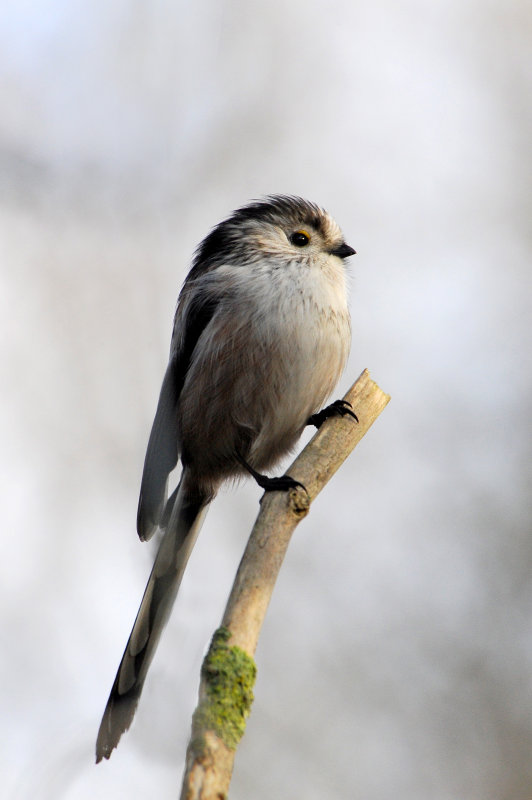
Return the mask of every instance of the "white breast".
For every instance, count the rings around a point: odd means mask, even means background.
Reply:
[[[345,276],[342,263],[338,258],[328,257],[307,267],[294,263],[270,273],[268,282],[263,282],[261,296],[257,298],[260,321],[254,322],[265,349],[273,354],[268,367],[268,396],[273,400],[263,409],[262,428],[252,449],[259,461],[275,460],[277,450],[289,449],[299,436],[309,416],[321,408],[333,390],[346,364],[350,345],[350,324],[347,302]]]

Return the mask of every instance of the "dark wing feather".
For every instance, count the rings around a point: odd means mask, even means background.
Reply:
[[[194,351],[200,336],[214,315],[220,299],[197,291],[185,304],[180,302],[174,327],[173,345],[179,338],[181,342],[179,349],[173,349],[164,378],[145,458],[137,516],[137,530],[141,540],[148,540],[161,522],[166,500],[168,476],[176,466],[179,454],[178,413],[179,398]],[[180,337],[177,334],[178,329],[184,329],[184,335]],[[186,295],[187,283],[181,301]]]
[[[182,383],[179,379],[179,369],[175,359],[171,359],[165,374],[145,458],[137,516],[137,530],[140,538],[145,541],[152,536],[159,522],[165,501],[168,476],[177,464],[178,454],[177,419],[177,404]]]

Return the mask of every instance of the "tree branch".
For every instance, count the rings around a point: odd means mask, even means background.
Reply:
[[[276,580],[292,534],[299,521],[308,513],[310,504],[362,438],[389,401],[389,397],[370,378],[369,371],[365,370],[343,398],[351,404],[358,418],[358,424],[350,416],[327,419],[313,438],[287,471],[290,476],[304,485],[307,491],[299,487],[288,492],[266,492],[261,501],[261,508],[240,564],[220,627],[215,633],[202,667],[198,706],[193,716],[192,733],[188,748],[181,800],[225,800],[229,786],[236,748],[245,728],[245,723],[253,698],[252,690],[256,669],[253,659],[262,625]]]

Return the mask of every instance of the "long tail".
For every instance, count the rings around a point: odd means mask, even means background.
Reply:
[[[100,762],[102,758],[108,759],[125,731],[129,728],[134,716],[149,666],[153,657],[162,631],[172,609],[186,565],[208,508],[208,501],[187,498],[181,484],[143,596],[141,604],[115,679],[100,726],[96,746],[96,763]]]

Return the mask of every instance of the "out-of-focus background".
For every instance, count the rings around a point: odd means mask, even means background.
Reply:
[[[108,763],[94,766],[93,748],[99,720],[153,560],[153,546],[140,544],[135,533],[136,503],[144,452],[166,362],[175,301],[196,244],[221,217],[248,200],[273,192],[297,193],[327,207],[359,254],[350,261],[353,352],[338,397],[366,366],[393,401],[299,527],[282,570],[257,653],[256,701],[237,758],[231,797],[357,800],[523,800],[532,796],[532,569],[530,408],[531,168],[532,9],[522,0],[494,3],[483,0],[282,2],[54,1],[29,4],[5,0],[0,13],[1,483],[2,487],[0,769],[7,797],[80,800],[177,796],[202,655],[220,615],[261,496],[251,481],[223,492],[213,504],[143,694],[134,725]]]

